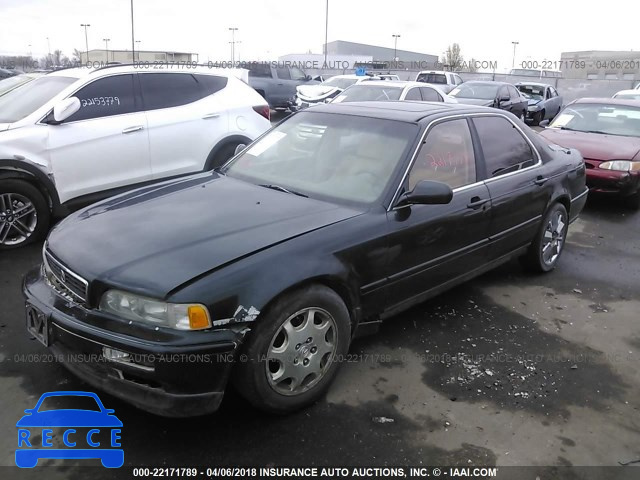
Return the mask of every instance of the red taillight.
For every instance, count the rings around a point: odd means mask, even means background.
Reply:
[[[265,106],[255,106],[254,105],[253,110],[268,120],[270,120],[270,109],[268,105],[263,105]]]

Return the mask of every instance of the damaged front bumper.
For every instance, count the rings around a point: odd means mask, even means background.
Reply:
[[[141,335],[142,328],[125,321],[116,321],[98,312],[73,303],[59,295],[47,284],[39,268],[28,272],[23,283],[23,293],[26,300],[27,326],[29,332],[48,347],[59,361],[74,374],[95,388],[105,391],[141,409],[158,415],[170,417],[186,417],[206,414],[217,410],[222,400],[230,372],[247,329],[246,325],[234,325],[229,328],[205,331],[190,331],[143,329],[147,332]]]

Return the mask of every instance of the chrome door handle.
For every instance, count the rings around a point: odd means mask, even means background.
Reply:
[[[124,134],[132,133],[143,129],[143,126],[141,125],[137,126],[134,126],[123,129],[122,132]]]
[[[467,205],[468,208],[472,209],[476,209],[482,206],[488,202],[489,202],[489,198],[483,199],[479,198],[481,197],[475,196],[470,201]]]
[[[206,114],[201,118],[205,119],[216,118],[220,117],[220,113],[209,113],[207,114]]]

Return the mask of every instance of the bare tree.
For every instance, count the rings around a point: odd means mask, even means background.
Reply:
[[[441,59],[441,61],[448,70],[454,71],[458,71],[463,67],[463,63],[464,59],[461,53],[460,47],[458,43],[454,43],[448,47]]]
[[[82,59],[81,54],[82,52],[79,50],[74,48],[71,60],[75,63],[80,63]]]

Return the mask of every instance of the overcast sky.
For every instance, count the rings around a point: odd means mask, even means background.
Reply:
[[[561,51],[584,50],[640,50],[638,30],[640,6],[637,2],[614,0],[588,2],[571,0],[523,2],[504,0],[460,0],[453,2],[354,0],[329,0],[329,40],[344,40],[393,47],[392,33],[401,34],[397,48],[440,55],[450,43],[458,42],[465,58],[498,61],[500,69],[511,67],[513,48],[512,41],[519,41],[515,63],[527,59],[559,59]],[[230,60],[231,27],[237,27],[236,40],[243,42],[235,48],[242,60],[273,59],[288,53],[322,52],[325,30],[325,0],[134,0],[135,38],[142,41],[135,46],[144,50],[173,50],[199,53],[201,62]],[[89,48],[104,48],[103,38],[111,38],[110,49],[131,49],[130,0],[0,0],[0,54],[28,54],[30,49],[36,57],[47,53],[47,36],[52,50],[59,49],[70,57],[74,48],[85,51],[84,29],[79,24],[88,23]],[[623,16],[612,12],[628,12]]]

